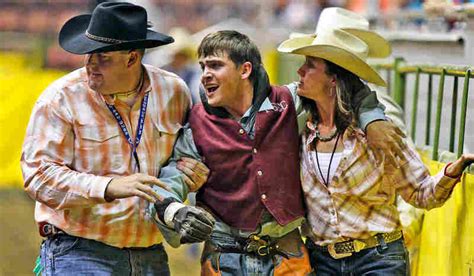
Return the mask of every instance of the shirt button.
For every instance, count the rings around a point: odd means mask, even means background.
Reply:
[[[245,133],[244,129],[239,129],[239,134],[244,134]]]
[[[262,194],[261,197],[262,200],[266,200],[267,198],[266,194]]]
[[[258,171],[257,172],[258,176],[262,176],[263,174],[264,173],[260,170]]]
[[[256,148],[253,148],[253,153],[256,154],[258,153],[256,152],[258,152]]]

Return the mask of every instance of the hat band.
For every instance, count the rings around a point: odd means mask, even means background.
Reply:
[[[85,35],[90,39],[100,42],[102,42],[110,44],[116,44],[126,42],[128,41],[122,40],[121,40],[110,38],[103,37],[90,34],[86,29]]]

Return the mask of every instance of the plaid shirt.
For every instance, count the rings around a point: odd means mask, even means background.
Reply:
[[[324,245],[349,239],[364,239],[381,232],[391,232],[401,228],[396,202],[396,195],[400,194],[405,201],[417,207],[428,209],[441,206],[449,197],[455,185],[459,179],[450,178],[444,175],[444,170],[434,176],[430,176],[429,171],[422,162],[419,155],[413,147],[409,146],[404,150],[404,158],[400,162],[400,168],[376,163],[373,152],[367,147],[367,143],[363,133],[360,129],[350,125],[343,136],[344,146],[343,157],[328,187],[319,181],[317,177],[318,170],[314,155],[314,150],[309,151],[309,144],[315,140],[315,134],[303,136],[302,153],[302,182],[308,213],[307,217],[308,221],[304,228],[304,233],[313,239],[316,244]]]
[[[138,197],[133,197],[106,202],[104,198],[104,193],[107,185],[113,176],[126,176],[138,172],[136,161],[131,154],[131,149],[117,121],[105,103],[114,104],[123,119],[133,140],[135,136],[144,92],[138,96],[137,100],[132,108],[110,96],[104,96],[88,88],[85,68],[81,68],[56,81],[45,90],[36,103],[31,116],[23,146],[21,162],[26,192],[36,201],[35,218],[37,222],[49,222],[71,235],[97,240],[116,247],[146,247],[162,242],[162,236],[147,211],[148,202]],[[170,157],[177,134],[183,123],[191,102],[188,90],[183,81],[175,75],[154,67],[145,65],[150,84],[146,91],[149,95],[142,137],[137,152],[141,173],[157,176],[162,166]]]

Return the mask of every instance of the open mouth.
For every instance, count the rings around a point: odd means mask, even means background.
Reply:
[[[209,94],[213,94],[219,87],[218,85],[207,85],[206,88],[207,93]]]
[[[93,79],[97,79],[101,77],[102,75],[99,73],[89,72],[89,78]]]

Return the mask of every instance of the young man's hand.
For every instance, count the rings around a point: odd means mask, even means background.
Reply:
[[[403,150],[406,146],[403,139],[406,137],[402,131],[394,124],[388,121],[381,121],[373,121],[367,126],[366,131],[368,145],[374,153],[376,158],[377,162],[381,162],[385,157],[386,161],[391,163],[398,167],[397,156],[401,158],[403,157]]]
[[[183,243],[194,243],[201,242],[207,240],[212,232],[215,222],[215,220],[211,214],[204,210],[198,207],[190,206],[186,206],[179,209],[176,213],[173,219],[174,227],[175,231],[179,233],[181,237],[180,242]]]
[[[197,160],[191,158],[183,157],[177,163],[177,168],[184,173],[183,178],[185,182],[189,188],[190,192],[195,192],[207,181],[210,171],[207,166],[203,163]]]

